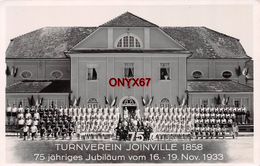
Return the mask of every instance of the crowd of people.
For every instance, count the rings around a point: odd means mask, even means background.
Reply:
[[[188,138],[192,139],[205,138],[217,138],[221,137],[225,138],[226,133],[230,133],[235,139],[238,133],[238,129],[237,124],[244,124],[249,123],[247,116],[248,111],[245,106],[240,107],[214,106],[207,107],[199,106],[184,107],[172,106],[164,106],[158,107],[157,105],[144,108],[142,115],[139,109],[130,114],[126,107],[122,110],[117,106],[113,107],[107,106],[103,107],[90,105],[81,107],[74,106],[66,107],[48,107],[38,106],[26,107],[13,105],[7,107],[7,117],[6,124],[8,125],[17,126],[17,128],[23,135],[24,141],[30,138],[33,140],[37,137],[44,139],[71,139],[75,137],[78,139],[110,139],[114,138],[120,140],[131,140],[136,139],[137,135],[133,137],[129,134],[136,133],[142,133],[144,141],[154,139],[160,140],[180,138]]]
[[[96,138],[100,136],[108,135],[112,136],[114,130],[118,124],[120,114],[118,107],[107,107],[103,108],[99,107],[71,107],[73,106],[63,108],[62,105],[60,108],[56,107],[37,107],[33,106],[24,108],[20,105],[17,109],[15,105],[12,107],[8,106],[7,110],[12,110],[15,108],[18,110],[12,112],[12,115],[7,113],[7,124],[17,126],[19,130],[23,130],[24,139],[27,139],[29,135],[33,140],[37,136],[36,132],[40,134],[41,139],[52,139],[50,138],[58,139],[60,138],[65,139],[70,138],[71,140],[74,133],[79,139]],[[30,135],[27,134],[30,133]]]

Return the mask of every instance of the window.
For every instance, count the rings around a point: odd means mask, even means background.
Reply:
[[[117,44],[117,47],[120,47],[118,48],[122,47],[122,39],[120,39]]]
[[[90,98],[87,103],[89,104],[87,105],[91,105],[93,107],[97,107],[98,105],[97,99],[95,98]]]
[[[25,79],[28,79],[32,77],[32,73],[29,71],[25,71],[21,72],[20,76]]]
[[[121,37],[117,40],[116,41],[116,47],[119,48],[141,48],[141,42],[139,38],[133,34],[124,34],[123,36],[119,36]]]
[[[125,99],[124,99],[122,103],[122,106],[135,106],[136,108],[137,105],[135,101],[135,100],[130,97]]]
[[[193,78],[197,79],[202,77],[202,72],[198,71],[194,71],[192,74]]]
[[[241,107],[241,99],[237,98],[235,99],[234,100],[234,106],[237,107]]]
[[[129,47],[128,43],[129,43],[128,39],[129,41],[128,36],[124,36],[123,39],[123,47]]]
[[[169,99],[165,98],[163,98],[160,103],[160,107],[169,107],[170,106],[170,102]]]
[[[133,36],[129,36],[129,47],[134,47],[134,37]]]
[[[88,80],[97,80],[97,75],[96,68],[92,67],[88,67],[87,71],[88,69],[87,73],[88,71],[88,78],[87,76]]]
[[[134,77],[134,63],[125,63],[124,71],[124,75],[127,79],[128,78]]]
[[[222,77],[225,78],[230,78],[232,75],[233,74],[229,71],[225,71],[222,73]]]
[[[60,79],[63,75],[64,74],[60,71],[56,70],[57,71],[52,71],[51,73],[51,77],[55,79]]]
[[[201,101],[201,105],[204,107],[206,107],[210,104],[209,103],[208,99],[203,99]]]
[[[161,63],[160,66],[160,80],[170,80],[170,64],[168,63]]]

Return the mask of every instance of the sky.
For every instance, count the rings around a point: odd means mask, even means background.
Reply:
[[[161,3],[156,5],[134,3],[125,5],[101,4],[76,6],[64,5],[42,5],[44,6],[20,5],[16,6],[12,5],[5,7],[5,14],[5,46],[7,47],[10,40],[11,39],[24,34],[43,27],[54,26],[98,26],[127,11],[128,11],[160,26],[204,26],[214,30],[239,39],[242,45],[249,56],[253,57],[253,13],[252,6],[248,4],[224,5],[197,5],[167,4]]]

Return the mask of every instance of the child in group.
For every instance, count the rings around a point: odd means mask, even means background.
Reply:
[[[46,128],[42,125],[41,124],[40,130],[40,134],[41,140],[43,140],[46,133]]]
[[[217,126],[213,125],[212,124],[210,134],[212,140],[214,136],[215,138],[216,134],[216,127]]]
[[[219,124],[217,124],[216,131],[216,139],[218,139],[220,134],[221,134],[221,128]]]
[[[67,129],[64,124],[63,126],[62,124],[61,132],[62,140],[64,140],[67,136]]]
[[[56,139],[60,138],[59,137],[60,128],[57,123],[56,125],[53,129],[54,137]]]
[[[38,130],[36,125],[34,124],[32,124],[31,129],[31,136],[33,141],[36,137],[36,135]]]
[[[221,133],[224,140],[225,138],[226,132],[227,130],[226,125],[223,125],[222,129],[221,127]]]
[[[52,135],[53,133],[53,131],[50,124],[47,128],[47,137],[48,141],[49,139]]]
[[[22,129],[23,131],[24,140],[27,140],[28,136],[29,128],[25,123]]]
[[[79,124],[77,124],[75,130],[78,141],[80,139],[81,125]]]
[[[233,138],[234,139],[238,137],[238,130],[239,132],[238,126],[236,122],[234,122],[232,126],[232,130]]]
[[[74,131],[73,125],[69,125],[68,131],[69,139],[72,140],[72,135]]]

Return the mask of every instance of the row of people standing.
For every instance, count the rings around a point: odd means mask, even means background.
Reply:
[[[200,106],[184,106],[184,107],[173,105],[175,106],[168,106],[158,107],[156,104],[153,108],[153,106],[148,106],[144,108],[144,116],[146,117],[150,117],[166,115],[168,118],[168,116],[177,115],[187,115],[192,114],[192,115],[196,114],[204,118],[204,116],[216,116],[214,115],[218,116],[224,114],[226,114],[235,115],[236,117],[235,121],[239,124],[246,124],[250,123],[250,111],[244,106],[240,107],[230,106],[210,106],[206,107]]]

